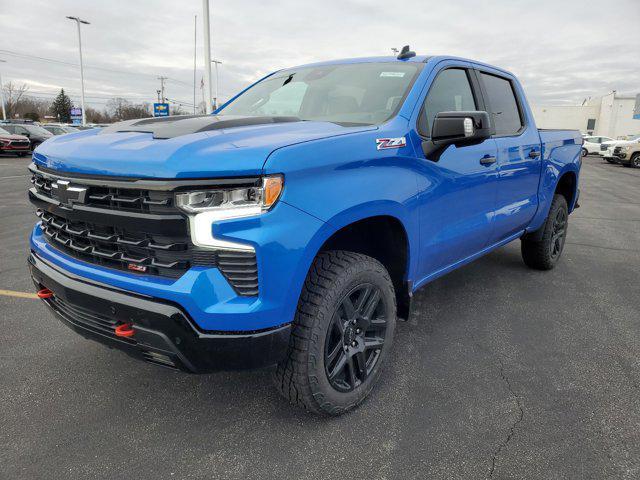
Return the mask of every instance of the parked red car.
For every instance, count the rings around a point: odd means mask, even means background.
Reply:
[[[22,135],[12,134],[0,127],[0,153],[8,153],[23,156],[27,155],[30,151],[30,139]]]

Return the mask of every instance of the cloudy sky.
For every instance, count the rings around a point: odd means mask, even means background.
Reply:
[[[571,104],[615,90],[625,93],[640,93],[640,0],[455,0],[373,1],[361,0],[319,1],[211,0],[213,57],[222,60],[220,94],[223,100],[251,81],[272,70],[326,59],[390,54],[391,48],[409,44],[418,54],[449,54],[481,60],[507,68],[520,76],[532,104]],[[82,27],[86,93],[89,105],[100,108],[114,95],[134,101],[155,101],[159,75],[167,76],[166,97],[189,104],[193,102],[194,18],[197,14],[197,102],[202,99],[199,87],[203,69],[201,0],[0,0],[0,55],[2,80],[28,84],[31,95],[49,99],[63,86],[76,100],[80,89],[76,26],[64,16],[76,15],[92,23]]]

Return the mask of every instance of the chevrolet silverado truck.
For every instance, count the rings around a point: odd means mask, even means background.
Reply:
[[[525,265],[547,271],[557,264],[565,244],[568,216],[577,205],[582,141],[579,131],[538,130],[518,78],[505,70],[476,61],[444,56],[418,56],[405,47],[398,57],[363,58],[312,64],[278,71],[253,84],[210,115],[179,116],[125,121],[111,126],[52,138],[39,146],[33,157],[29,195],[39,218],[30,238],[29,268],[39,296],[56,317],[79,334],[158,365],[194,373],[271,366],[277,388],[291,402],[317,414],[336,415],[356,406],[372,391],[390,354],[397,320],[409,317],[412,294],[429,282],[509,242],[519,239]]]

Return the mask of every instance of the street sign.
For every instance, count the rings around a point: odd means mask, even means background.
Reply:
[[[153,104],[154,110],[153,109],[154,115],[154,117],[162,117],[169,116],[169,104],[167,103],[155,103]]]
[[[72,124],[75,125],[81,125],[82,123],[82,119],[81,117],[79,118],[72,118]]]
[[[70,116],[73,117],[82,117],[82,109],[80,108],[74,107],[70,109]]]

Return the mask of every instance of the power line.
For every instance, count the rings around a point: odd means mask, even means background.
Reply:
[[[74,67],[80,69],[80,65],[75,63],[33,55],[2,49],[0,49],[0,53],[20,58],[25,58],[40,61]],[[103,67],[84,65],[84,68],[106,71],[108,72],[126,74],[136,76],[152,77],[157,79],[156,75],[139,72],[134,72]],[[185,85],[191,87],[192,85],[186,82],[168,77],[164,77],[173,82]]]

